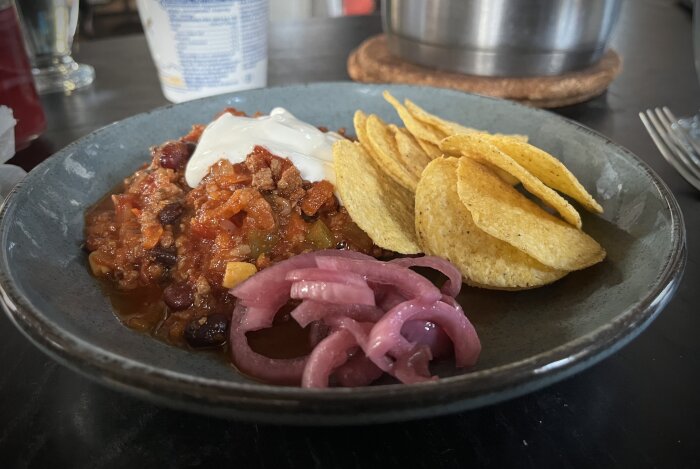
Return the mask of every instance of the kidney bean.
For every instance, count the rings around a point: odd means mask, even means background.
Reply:
[[[174,283],[165,288],[163,292],[163,299],[167,306],[173,310],[178,311],[184,310],[192,306],[194,300],[193,289],[188,283]]]
[[[152,255],[154,260],[160,264],[167,267],[171,267],[177,265],[177,252],[175,248],[167,249],[159,245],[150,251],[151,255]]]
[[[159,156],[159,162],[162,167],[176,170],[183,167],[191,155],[191,146],[184,142],[176,141],[170,141],[158,146],[155,150]]]
[[[180,203],[170,203],[161,209],[158,214],[158,218],[161,224],[164,225],[172,224],[179,219],[182,214],[184,209]]]
[[[191,320],[187,325],[184,332],[184,338],[191,347],[196,348],[214,347],[222,345],[226,342],[229,319],[225,314],[218,313],[214,313],[207,316]]]

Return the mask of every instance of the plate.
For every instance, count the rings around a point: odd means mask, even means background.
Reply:
[[[171,406],[219,416],[278,423],[335,424],[380,422],[436,415],[483,406],[536,390],[573,374],[612,354],[641,332],[665,306],[678,285],[686,260],[684,227],[679,206],[665,184],[638,157],[591,130],[550,113],[504,101],[440,89],[403,86],[379,86],[350,83],[321,83],[248,91],[164,107],[107,126],[70,145],[34,169],[10,195],[0,213],[0,298],[12,321],[32,342],[58,361],[102,383]],[[399,122],[392,109],[380,96],[385,88],[398,98],[408,97],[429,111],[469,126],[496,132],[527,134],[533,143],[559,157],[603,205],[605,212],[601,217],[583,213],[584,228],[607,249],[608,257],[602,264],[571,274],[551,286],[523,292],[497,292],[464,287],[459,299],[478,331],[484,348],[477,367],[467,372],[444,369],[438,382],[414,385],[385,385],[362,388],[313,390],[262,384],[245,377],[215,355],[178,349],[124,327],[115,317],[108,301],[89,272],[82,246],[85,209],[149,159],[148,147],[185,134],[193,123],[208,122],[225,107],[233,106],[250,113],[283,106],[307,122],[332,128],[352,128],[352,113],[359,108],[393,122]]]

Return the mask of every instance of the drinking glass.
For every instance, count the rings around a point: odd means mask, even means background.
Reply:
[[[13,0],[0,0],[0,105],[8,107],[12,113],[12,117],[5,116],[5,120],[17,120],[14,129],[14,144],[11,153],[4,158],[0,148],[0,163],[13,155],[15,150],[19,150],[25,147],[45,129],[46,125],[45,115],[34,84],[30,65],[20,27],[17,13]]]
[[[693,4],[693,23],[692,27],[693,47],[695,71],[700,81],[700,0],[695,0]],[[696,151],[700,150],[700,110],[693,116],[679,119],[677,123],[685,132]]]
[[[25,38],[30,54],[32,65],[32,71],[38,92],[41,94],[59,91],[72,91],[90,84],[94,79],[94,68],[89,65],[76,63],[71,56],[71,49],[78,19],[79,0],[16,0],[24,32]]]

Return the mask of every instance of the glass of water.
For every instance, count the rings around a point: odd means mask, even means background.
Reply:
[[[71,49],[77,25],[79,8],[79,0],[16,0],[32,64],[32,69],[37,89],[40,94],[60,91],[69,92],[88,85],[94,80],[94,68],[89,65],[76,63],[71,56]]]

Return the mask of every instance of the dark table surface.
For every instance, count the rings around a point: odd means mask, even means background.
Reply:
[[[661,158],[636,116],[641,109],[667,104],[679,115],[693,115],[700,103],[698,83],[693,66],[690,12],[668,1],[627,0],[624,7],[613,45],[624,57],[624,70],[605,95],[582,104],[555,111],[597,130],[638,154],[667,182],[683,208],[688,236],[688,262],[684,279],[669,306],[645,332],[618,353],[578,375],[537,392],[490,407],[432,419],[364,427],[328,428],[295,428],[224,421],[166,409],[105,388],[51,361],[18,333],[3,314],[0,321],[0,467],[262,467],[465,467],[475,465],[498,467],[694,467],[700,466],[700,318],[698,314],[700,271],[700,195]],[[74,57],[95,66],[97,78],[93,86],[69,96],[44,96],[49,128],[44,135],[10,161],[28,169],[70,142],[105,124],[165,104],[143,35],[81,43]],[[378,16],[273,25],[270,42],[269,85],[348,79],[344,62],[349,51],[366,37],[381,31]]]

